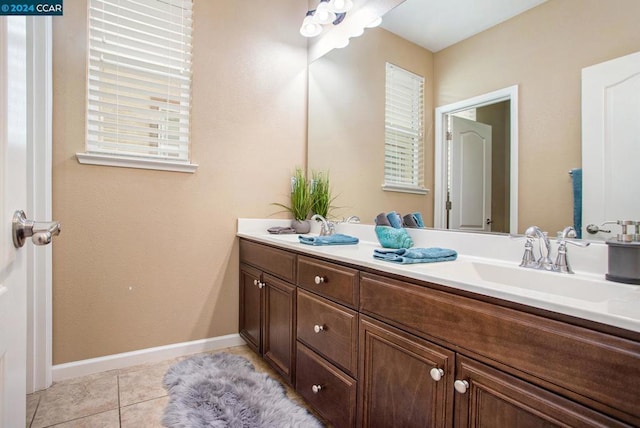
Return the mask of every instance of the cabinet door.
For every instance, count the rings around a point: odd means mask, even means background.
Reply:
[[[261,342],[262,344],[262,317],[263,309],[262,305],[261,274],[258,270],[246,265],[240,264],[239,314],[239,333],[246,342],[248,346],[258,353],[262,353]]]
[[[455,353],[362,315],[360,323],[358,418],[358,426],[367,427],[442,427],[451,426],[453,409],[453,371]],[[430,375],[433,368],[442,370],[441,378],[438,382]]]
[[[294,382],[293,376],[295,341],[295,327],[294,323],[295,317],[295,287],[268,274],[263,275],[265,285],[264,292],[264,312],[263,349],[263,357],[290,383]]]
[[[581,405],[507,374],[465,357],[458,354],[456,366],[456,382],[467,384],[456,385],[455,402],[455,427],[507,427],[530,428],[555,427],[615,427],[628,426]]]

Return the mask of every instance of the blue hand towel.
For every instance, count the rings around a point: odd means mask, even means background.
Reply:
[[[317,246],[326,245],[349,245],[356,244],[360,241],[358,238],[343,234],[333,234],[335,235],[321,236],[309,236],[299,235],[299,242],[304,244]]]
[[[396,228],[388,226],[379,226],[375,226],[375,233],[382,247],[387,248],[399,249],[400,248],[409,248],[413,246],[413,241],[404,228]]]
[[[413,215],[414,219],[418,226],[418,227],[422,228],[425,227],[424,222],[422,216],[420,212],[414,212]]]
[[[570,171],[572,180],[573,193],[574,205],[573,215],[574,221],[574,227],[578,239],[582,238],[581,237],[582,219],[582,168],[575,168]]]
[[[392,227],[397,228],[402,228],[403,222],[402,224],[402,219],[401,215],[394,211],[390,212],[386,215],[388,220]]]
[[[402,264],[427,263],[447,261],[452,261],[457,259],[457,252],[453,250],[435,247],[430,248],[415,248],[391,250],[384,250],[374,249],[373,257],[377,259]]]

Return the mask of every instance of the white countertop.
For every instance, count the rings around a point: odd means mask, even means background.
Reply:
[[[373,225],[337,224],[337,232],[359,237],[360,241],[357,245],[313,246],[299,243],[297,234],[283,235],[272,235],[267,232],[267,228],[273,226],[289,226],[290,220],[238,219],[238,236],[311,255],[373,269],[422,281],[431,282],[458,289],[614,326],[640,333],[640,286],[607,281],[603,278],[607,263],[606,245],[596,244],[586,248],[578,248],[569,255],[570,261],[577,274],[573,275],[527,269],[518,267],[521,258],[524,241],[510,238],[505,236],[430,230],[408,230],[417,247],[441,247],[455,249],[459,253],[457,261],[438,263],[425,263],[405,265],[374,259],[373,250],[382,248],[376,240]],[[314,224],[311,232],[317,234],[319,226]],[[511,281],[522,284],[522,286],[512,286]]]

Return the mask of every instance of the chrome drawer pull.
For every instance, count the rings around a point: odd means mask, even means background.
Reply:
[[[312,388],[312,392],[315,394],[317,394],[323,389],[321,385],[313,385]]]
[[[325,331],[325,329],[324,325],[314,325],[314,332],[317,333],[321,333],[319,332]]]
[[[314,280],[315,284],[319,284],[318,285],[325,282],[325,278],[321,276],[315,276]]]
[[[432,368],[430,371],[430,375],[434,381],[439,381],[443,377],[445,373],[444,373],[443,369],[439,368]]]

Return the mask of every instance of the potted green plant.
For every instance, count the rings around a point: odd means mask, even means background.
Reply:
[[[308,233],[310,229],[310,225],[308,218],[312,210],[313,202],[311,192],[311,185],[307,179],[304,172],[301,168],[296,168],[292,180],[291,184],[290,205],[278,203],[273,204],[282,208],[293,216],[292,226],[296,231],[296,233]]]
[[[327,218],[332,207],[331,204],[333,200],[331,196],[331,192],[328,173],[313,171],[312,176],[311,189],[312,207],[311,209],[313,213],[320,215],[326,219]]]

